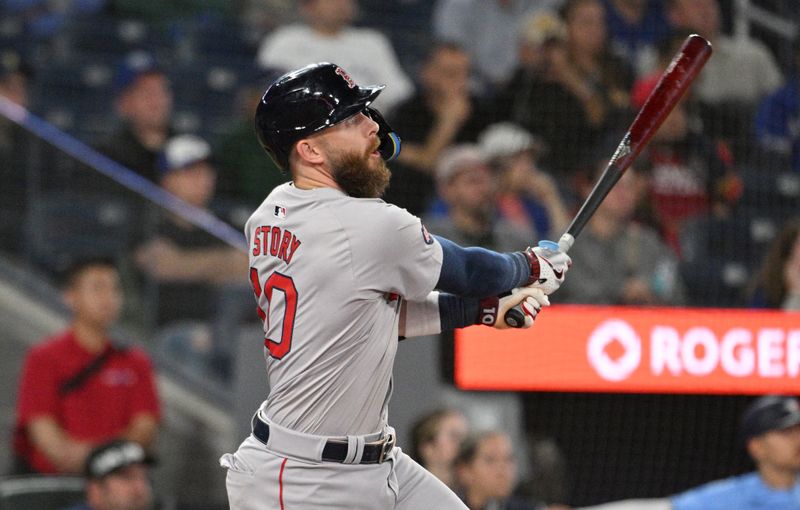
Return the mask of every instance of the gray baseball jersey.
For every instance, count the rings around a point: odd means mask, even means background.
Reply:
[[[325,436],[359,435],[382,431],[386,425],[392,369],[397,347],[400,299],[421,301],[434,289],[442,266],[442,247],[425,230],[419,218],[378,199],[357,199],[331,188],[301,190],[288,183],[277,187],[247,221],[245,232],[250,249],[250,276],[264,323],[265,345],[270,392],[266,405],[266,417],[273,423],[303,433]]]

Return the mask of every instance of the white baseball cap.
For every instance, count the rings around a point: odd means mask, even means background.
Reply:
[[[501,122],[490,125],[478,136],[478,144],[485,158],[491,160],[502,157],[514,155],[527,150],[531,150],[537,153],[541,153],[545,151],[546,146],[543,141],[515,123],[507,122]]]
[[[209,159],[211,156],[211,148],[208,142],[197,136],[188,134],[174,137],[167,142],[159,158],[158,164],[159,168],[164,174],[171,171],[185,168],[195,163]]]
[[[446,183],[458,173],[469,168],[480,165],[486,165],[487,161],[479,147],[474,144],[465,143],[451,146],[443,151],[438,160],[435,170],[435,175],[437,182]]]

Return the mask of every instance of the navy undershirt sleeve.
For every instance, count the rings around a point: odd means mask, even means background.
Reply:
[[[525,255],[520,252],[512,253],[500,253],[477,247],[464,248],[447,239],[436,236],[443,249],[443,260],[441,272],[436,287],[439,290],[460,296],[475,297],[479,298],[506,293],[512,289],[524,285],[530,277],[530,267]]]
[[[447,293],[441,292],[438,297],[441,331],[448,331],[473,325],[477,323],[479,307],[479,299],[470,297],[464,298]]]

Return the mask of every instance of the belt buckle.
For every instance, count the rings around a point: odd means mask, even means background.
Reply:
[[[383,443],[380,454],[378,459],[378,463],[383,463],[388,455],[392,450],[395,444],[395,438],[393,434],[389,434],[386,441]]]

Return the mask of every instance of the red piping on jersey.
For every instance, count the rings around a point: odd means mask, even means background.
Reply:
[[[279,496],[280,506],[281,510],[284,510],[283,493],[283,478],[284,470],[286,463],[288,459],[284,458],[280,468],[279,479]]]

